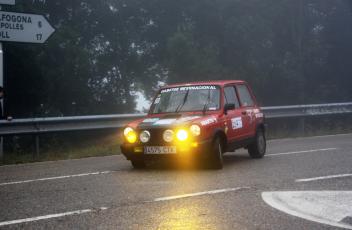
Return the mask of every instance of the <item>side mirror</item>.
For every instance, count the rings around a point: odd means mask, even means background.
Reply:
[[[227,104],[225,104],[224,109],[224,113],[227,114],[227,111],[230,110],[234,110],[235,108],[235,104],[231,103]]]

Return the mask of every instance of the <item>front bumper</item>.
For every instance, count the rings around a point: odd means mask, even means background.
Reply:
[[[142,160],[155,159],[166,159],[189,158],[207,158],[209,155],[209,149],[211,149],[211,140],[206,140],[208,141],[197,142],[197,146],[192,146],[191,144],[187,145],[181,145],[183,146],[176,145],[176,154],[144,154],[144,147],[149,145],[137,144],[131,144],[125,143],[120,146],[121,151],[125,157],[129,160],[137,160],[144,159]],[[167,146],[162,144],[161,144],[158,146]]]

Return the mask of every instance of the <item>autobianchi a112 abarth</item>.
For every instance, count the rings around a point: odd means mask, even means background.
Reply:
[[[266,145],[264,116],[256,101],[251,89],[245,81],[235,80],[201,82],[171,85],[161,88],[154,99],[148,114],[145,118],[131,122],[123,129],[123,137],[124,141],[121,146],[121,150],[125,157],[130,160],[134,168],[144,168],[146,160],[158,158],[179,158],[194,159],[202,161],[212,168],[220,170],[223,166],[223,154],[239,148],[247,148],[251,158],[262,158],[266,151]]]

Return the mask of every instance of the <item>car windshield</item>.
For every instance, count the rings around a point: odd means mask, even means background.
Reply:
[[[175,113],[180,112],[203,111],[212,111],[220,109],[220,89],[218,86],[206,85],[201,86],[188,86],[169,88],[162,89],[154,101],[151,108],[151,113],[155,114],[158,113]]]

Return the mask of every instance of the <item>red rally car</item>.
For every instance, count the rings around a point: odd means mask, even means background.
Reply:
[[[131,122],[123,129],[123,137],[124,141],[121,147],[121,151],[132,164],[134,168],[144,168],[146,160],[158,158],[190,158],[203,161],[212,168],[220,170],[223,166],[223,154],[239,148],[246,148],[251,158],[261,158],[265,155],[266,147],[264,116],[249,86],[245,81],[237,80],[228,80],[224,81],[213,81],[171,85],[161,88],[154,99],[148,114],[145,118]]]

